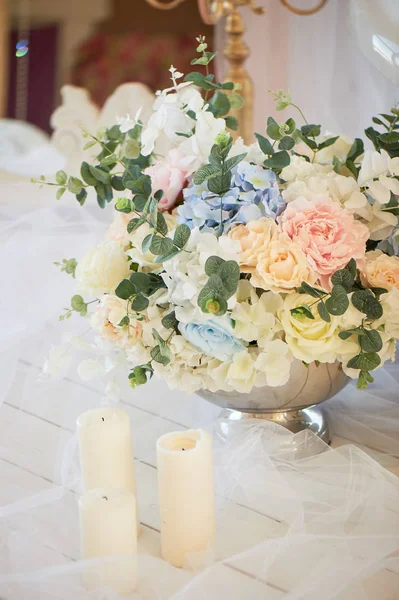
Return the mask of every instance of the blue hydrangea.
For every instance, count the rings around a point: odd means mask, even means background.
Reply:
[[[230,191],[224,195],[222,201],[208,190],[207,183],[200,185],[191,184],[183,191],[185,203],[178,208],[178,223],[186,223],[191,229],[196,227],[208,232],[227,233],[234,224],[244,224],[262,217],[270,217],[274,219],[284,211],[286,205],[279,191],[276,175],[273,171],[242,161],[233,171]]]

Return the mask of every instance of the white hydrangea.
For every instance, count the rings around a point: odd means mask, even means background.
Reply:
[[[369,150],[365,152],[361,165],[361,167],[358,178],[358,182],[361,187],[366,186],[371,182],[382,177],[390,177],[399,175],[399,157],[391,158],[385,150],[377,151]]]
[[[276,387],[284,385],[288,380],[290,376],[290,371],[292,360],[292,355],[287,344],[281,340],[275,340],[263,343],[262,351],[257,357],[255,364],[256,369],[265,375],[266,382],[267,386]]]
[[[273,338],[277,332],[281,330],[281,325],[276,317],[277,311],[282,308],[283,301],[280,295],[269,292],[262,294],[260,298],[256,295],[254,288],[250,298],[244,302],[238,302],[234,308],[231,315],[235,325],[234,332],[237,337],[247,342],[257,340],[260,347]]]
[[[216,237],[210,233],[202,233],[197,228],[192,231],[189,241],[184,250],[170,260],[164,263],[165,272],[162,276],[167,286],[167,291],[162,299],[163,302],[172,302],[176,307],[176,318],[183,323],[189,323],[195,319],[204,320],[208,318],[199,308],[197,304],[198,294],[207,282],[208,277],[205,271],[205,263],[210,256],[216,255],[226,260],[237,260],[237,253],[240,244],[226,236]],[[235,296],[229,300],[229,309],[233,308],[236,301]]]
[[[293,201],[302,196],[309,200],[325,199],[327,197],[333,200],[338,201],[346,208],[360,215],[363,212],[365,216],[367,213],[368,202],[366,196],[361,192],[360,187],[353,177],[346,177],[336,173],[329,167],[322,167],[317,164],[308,163],[303,157],[293,157],[291,162],[295,163],[290,170],[291,165],[283,169],[282,176],[288,183],[287,187],[282,193],[284,200],[288,203]]]

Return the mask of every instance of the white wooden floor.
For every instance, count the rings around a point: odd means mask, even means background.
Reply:
[[[76,379],[66,379],[61,387],[59,383],[35,384],[41,365],[41,360],[31,348],[17,364],[17,376],[0,411],[0,481],[6,481],[8,485],[0,485],[0,503],[2,507],[13,504],[15,508],[27,498],[46,491],[50,494],[62,483],[61,463],[63,455],[74,438],[76,417],[86,410],[101,404],[103,384],[84,383]],[[189,398],[181,401],[183,394],[167,392],[163,384],[152,381],[148,388],[124,395],[123,408],[130,414],[133,427],[140,516],[142,527],[139,550],[152,556],[159,557],[159,522],[155,460],[155,439],[164,433],[209,422],[218,414],[219,410],[199,398]],[[64,564],[79,558],[78,535],[71,535],[70,529],[64,530],[64,523],[77,522],[77,488],[71,477],[66,483],[70,490],[62,500],[62,509],[65,517],[72,515],[71,519],[60,519],[60,514],[44,506],[34,507],[20,515],[14,514],[9,517],[17,529],[22,525],[33,531],[39,526],[45,530],[51,564]],[[278,574],[262,583],[250,573],[238,572],[226,566],[219,566],[226,571],[227,593],[229,600],[264,599],[276,600],[284,597],[289,585],[289,574]],[[235,539],[241,541],[257,536],[260,540],[284,534],[287,528],[285,524],[253,512],[253,518],[248,518],[248,509],[236,505],[228,517],[235,518]],[[399,574],[387,570],[370,577],[367,583],[368,597],[380,600],[397,600],[399,596]],[[173,577],[165,581],[165,594],[175,592],[189,577],[184,571],[176,571]],[[360,600],[365,596],[359,596],[355,590],[348,590],[339,600]],[[390,470],[399,476],[399,459],[389,459]],[[332,446],[337,447],[348,442],[342,438],[335,438]],[[227,543],[231,552],[235,551],[234,540],[230,539]],[[246,511],[246,519],[240,519],[240,511]],[[26,389],[31,391],[28,400],[24,400]],[[63,547],[62,556],[53,549]],[[158,419],[153,419],[156,414],[164,415]]]

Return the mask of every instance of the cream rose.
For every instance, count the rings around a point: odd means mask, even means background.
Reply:
[[[390,291],[394,289],[399,289],[399,257],[395,256],[389,256],[378,250],[366,253],[366,264],[361,274],[363,282],[371,287],[377,287],[384,288]]]
[[[383,316],[377,321],[373,323],[373,327],[378,328],[383,325],[385,332],[388,336],[399,339],[399,290],[395,287],[393,290],[381,296],[381,302],[383,309]]]
[[[239,225],[230,230],[228,235],[231,239],[239,241],[241,245],[241,252],[237,255],[242,272],[246,272],[253,273],[257,265],[259,253],[269,244],[272,239],[276,238],[279,232],[279,228],[273,219],[269,218],[262,218],[255,221],[251,221],[245,225]]]
[[[113,292],[119,283],[130,274],[128,260],[121,245],[118,243],[110,240],[106,240],[97,246],[91,249],[78,264],[76,271],[77,287],[77,293],[85,295],[86,294],[92,295],[96,297]]]
[[[320,317],[316,305],[310,309],[315,319],[310,319],[303,315],[298,317],[291,314],[290,310],[302,305],[310,305],[316,301],[310,295],[294,293],[286,296],[284,302],[283,308],[279,311],[278,316],[284,329],[285,333],[286,342],[294,357],[305,362],[309,363],[317,360],[321,362],[334,362],[346,349],[343,345],[347,343],[338,337],[340,320],[338,317],[331,316],[331,320],[328,324]]]
[[[299,246],[287,237],[282,235],[277,239],[272,239],[268,245],[264,247],[263,251],[258,254],[257,259],[256,269],[252,276],[251,281],[252,285],[263,289],[278,292],[284,291],[288,292],[292,292],[302,284],[303,280],[312,285],[316,282],[317,276],[311,271],[305,254]]]

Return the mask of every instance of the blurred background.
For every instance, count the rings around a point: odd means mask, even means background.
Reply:
[[[228,69],[222,54],[226,39],[224,17],[214,27],[202,21],[196,0],[183,0],[174,10],[164,11],[153,7],[145,0],[0,0],[0,118],[0,134],[10,137],[4,119],[15,119],[37,126],[41,134],[52,133],[51,114],[62,102],[60,91],[64,84],[72,84],[88,91],[81,101],[100,108],[120,84],[127,82],[142,82],[153,92],[168,85],[170,64],[185,72],[189,72],[196,36],[201,33],[207,36],[209,45],[219,51],[216,66],[220,77]],[[254,4],[265,9],[263,15],[255,14],[248,5],[250,0],[229,0],[224,6],[239,5],[247,29],[244,38],[251,54],[245,64],[254,83],[255,95],[253,114],[254,131],[264,132],[267,115],[274,113],[274,103],[267,89],[289,89],[294,101],[301,106],[310,121],[320,123],[331,132],[359,136],[375,114],[386,111],[398,101],[399,67],[399,1],[395,0],[260,0]],[[309,15],[297,14],[311,10],[319,4],[320,9]]]

